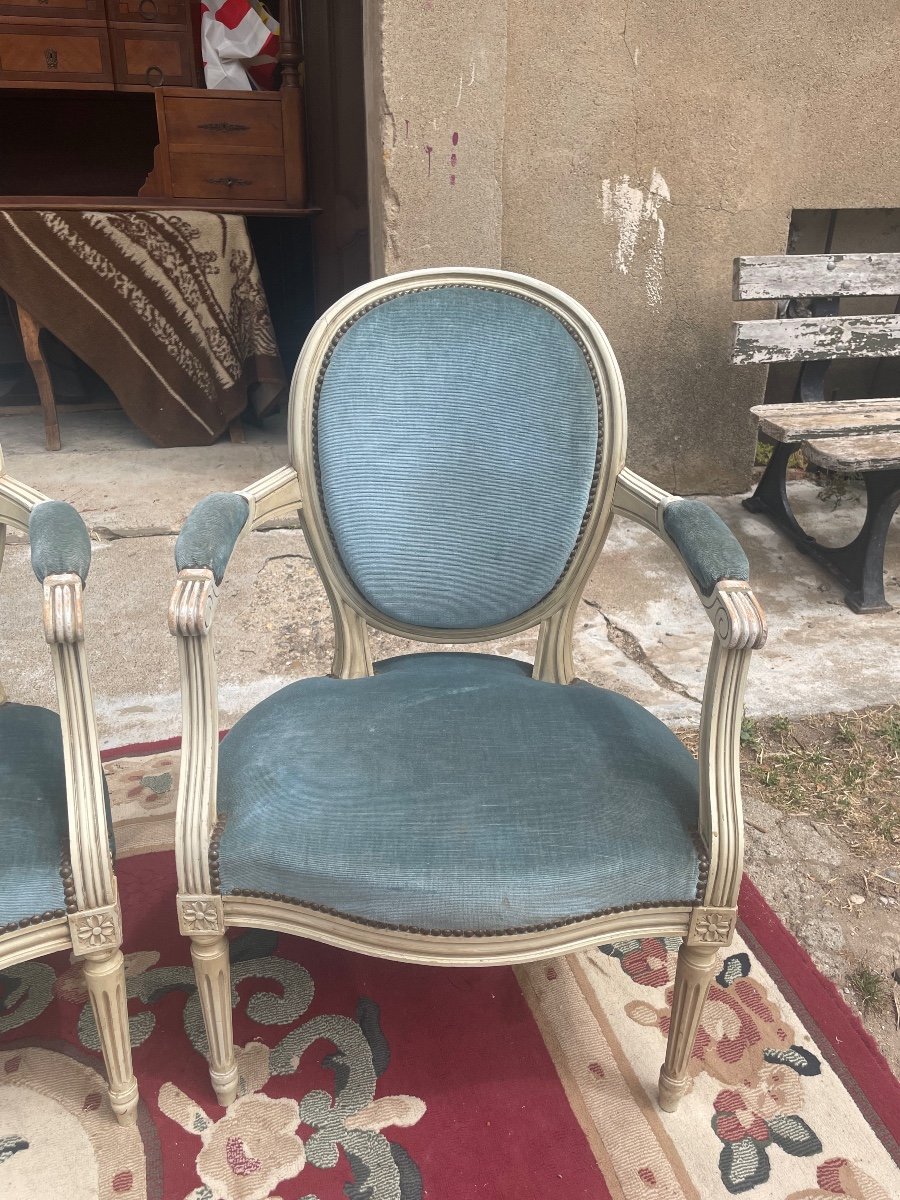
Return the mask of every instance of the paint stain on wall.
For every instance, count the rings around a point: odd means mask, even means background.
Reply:
[[[428,168],[428,175],[430,178],[431,172],[432,162],[433,146],[426,144],[424,148],[427,156]]]
[[[617,242],[613,258],[616,268],[625,276],[632,270],[636,255],[643,272],[648,301],[654,307],[658,307],[662,300],[663,259],[665,240],[665,226],[660,211],[662,205],[670,201],[669,189],[662,175],[654,168],[648,186],[633,185],[628,175],[619,176],[617,180],[603,180],[600,201],[604,223],[615,225],[617,232]]]
[[[451,169],[450,180],[450,185],[455,187],[456,181],[456,169],[458,161],[458,157],[456,152],[459,142],[459,133],[455,130],[451,136],[451,143],[453,148],[449,160]]]

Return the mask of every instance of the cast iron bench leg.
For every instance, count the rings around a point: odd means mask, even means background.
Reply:
[[[799,447],[799,443],[778,443],[774,447],[770,458],[753,494],[742,502],[747,511],[766,514],[777,527],[781,529],[800,545],[814,540],[804,531],[795,518],[786,492],[786,482],[788,462],[791,456]]]
[[[787,462],[800,443],[778,443],[773,450],[772,456],[753,494],[742,502],[750,512],[765,514],[800,550],[831,571],[846,587],[845,601],[853,611],[860,613],[892,611],[885,598],[883,577],[885,546],[891,520],[900,503],[900,470],[863,472],[867,495],[867,510],[864,523],[856,537],[844,547],[826,547],[804,531],[794,516],[786,490]]]
[[[864,523],[856,538],[845,547],[825,551],[834,567],[850,586],[844,598],[854,612],[864,613],[891,611],[892,606],[886,602],[884,591],[884,561],[886,541],[892,518],[900,502],[900,470],[864,472],[867,497],[867,510]]]

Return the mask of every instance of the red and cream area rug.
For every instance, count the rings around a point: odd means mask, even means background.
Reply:
[[[677,1200],[720,1200],[742,1194],[757,1200],[896,1200],[900,1195],[900,1087],[857,1020],[749,883],[744,887],[742,935],[722,960],[693,1053],[693,1087],[674,1116],[656,1106],[656,1080],[667,1032],[676,943],[654,939],[595,947],[590,952],[518,969],[449,970],[392,964],[261,931],[236,931],[232,941],[235,1032],[244,1090],[227,1112],[215,1104],[206,1073],[204,1036],[187,945],[176,931],[172,845],[177,750],[145,748],[107,761],[117,835],[134,1062],[142,1094],[138,1124],[123,1130],[109,1113],[94,1025],[79,972],[63,954],[0,973],[0,1196],[5,1200],[434,1200]]]

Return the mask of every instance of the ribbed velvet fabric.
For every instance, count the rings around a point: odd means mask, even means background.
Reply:
[[[40,707],[8,703],[0,706],[0,837],[2,841],[2,859],[0,863],[0,925],[64,907],[65,902],[60,870],[61,853],[67,844],[68,834],[63,747],[58,714]]]
[[[318,407],[317,455],[326,514],[340,557],[358,589],[379,611],[409,624],[451,629],[487,626],[512,618],[538,603],[555,585],[575,544],[588,501],[598,447],[598,398],[580,346],[552,313],[517,296],[469,287],[441,287],[391,298],[360,317],[338,342],[324,376]]]
[[[749,564],[743,549],[726,524],[708,505],[696,499],[678,499],[668,504],[662,513],[665,530],[672,539],[703,594],[710,595],[717,583],[724,579],[748,581],[749,577]]]
[[[175,549],[175,562],[178,570],[208,568],[212,570],[217,584],[221,582],[239,536],[249,516],[249,504],[246,498],[236,493],[211,493],[197,503],[188,516],[177,538]]]
[[[29,536],[32,567],[36,576],[42,582],[49,575],[71,573],[76,574],[85,582],[90,568],[91,556],[90,538],[82,518],[72,506],[62,501],[48,500],[36,504],[29,516]]]
[[[493,656],[437,653],[405,656],[379,664],[373,677],[350,680],[320,678],[299,681],[272,695],[241,719],[220,745],[217,807],[226,820],[219,847],[222,890],[248,889],[285,895],[357,918],[426,930],[498,932],[547,922],[560,923],[608,908],[646,903],[694,902],[698,881],[698,857],[692,836],[698,821],[698,775],[694,759],[671,732],[647,711],[620,695],[582,683],[563,685],[535,681],[524,664]]]

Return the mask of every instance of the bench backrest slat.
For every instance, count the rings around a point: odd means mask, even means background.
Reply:
[[[732,361],[736,364],[746,364],[870,357],[900,357],[900,315],[878,315],[874,316],[805,318],[738,322],[734,326]]]
[[[876,295],[900,295],[900,253],[786,255],[736,258],[734,262],[733,295],[734,300],[753,300]]]

